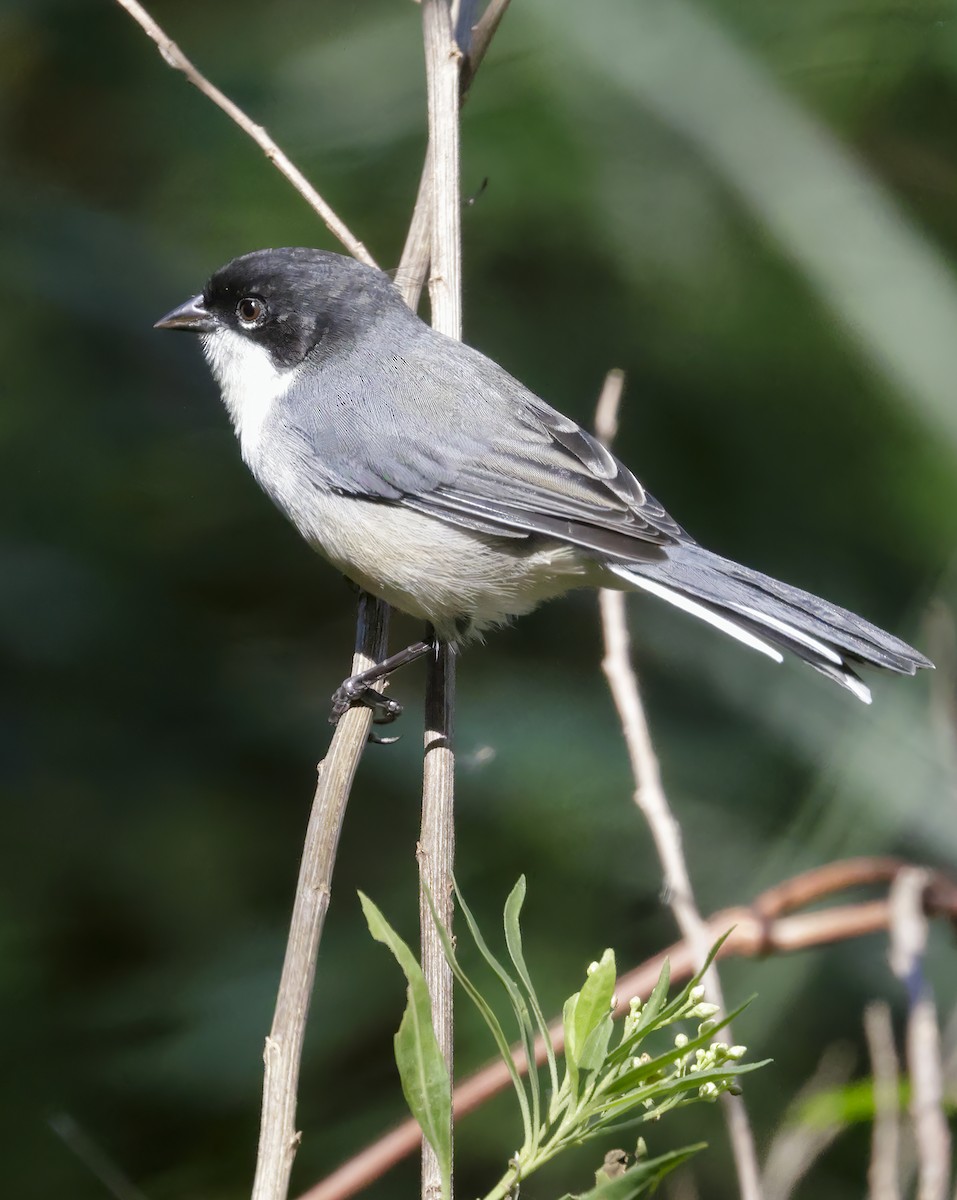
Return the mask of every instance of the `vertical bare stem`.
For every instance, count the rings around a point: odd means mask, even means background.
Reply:
[[[396,277],[396,281],[410,307],[416,310],[428,270],[431,254],[431,238],[433,185],[432,149],[431,141],[427,150],[412,218]],[[460,72],[460,104],[464,102],[480,65],[509,5],[510,0],[490,0],[481,17],[471,29],[471,39]],[[464,5],[459,17],[459,27],[468,23],[469,15]]]
[[[909,1008],[906,1039],[906,1058],[911,1090],[910,1110],[918,1156],[917,1200],[944,1200],[949,1188],[951,1142],[949,1128],[943,1110],[943,1093],[940,1038],[933,995],[923,972],[923,959],[926,949],[927,919],[923,909],[923,899],[932,874],[924,868],[905,868],[898,874],[891,891],[892,922],[890,960],[892,969],[907,989]]]
[[[419,847],[422,966],[431,996],[433,1026],[451,1072],[453,1029],[452,980],[424,893],[428,888],[445,923],[450,929],[454,835],[454,757],[452,747],[452,719],[455,683],[454,656],[449,646],[440,644],[430,664],[427,698],[422,827]],[[422,0],[432,172],[430,297],[433,326],[450,337],[461,337],[461,259],[459,167],[459,72],[461,56],[454,39],[452,10],[449,0]],[[423,1142],[421,1194],[424,1200],[440,1200],[442,1179],[438,1163],[428,1143]]]
[[[437,915],[447,929],[452,929],[453,901],[451,877],[454,854],[454,754],[451,743],[454,719],[455,663],[453,650],[445,643],[438,643],[429,665],[426,688],[423,788],[421,830],[417,851],[420,879],[421,966],[430,991],[433,1024],[439,1045],[451,1073],[453,1058],[453,979],[436,931],[427,892],[432,894]],[[422,1141],[422,1200],[440,1200],[441,1177],[435,1157],[427,1141]]]
[[[900,1200],[899,1176],[899,1070],[889,1007],[884,1001],[869,1003],[864,1012],[864,1027],[870,1057],[874,1099],[874,1115],[871,1152],[868,1174],[869,1200]]]
[[[262,1115],[253,1200],[286,1200],[293,1161],[301,1138],[295,1123],[301,1054],[315,974],[319,942],[330,900],[332,873],[345,810],[355,773],[371,727],[373,711],[361,705],[349,709],[338,722],[327,756],[319,766],[319,776],[306,835],[289,934],[272,1027],[266,1041]],[[389,609],[384,603],[365,594],[360,598],[353,674],[369,667],[384,658],[387,646]]]
[[[451,10],[448,0],[422,0],[428,92],[430,145],[432,150],[432,267],[429,284],[433,326],[450,337],[461,338],[461,240],[459,166],[459,74],[461,55],[453,39]]]

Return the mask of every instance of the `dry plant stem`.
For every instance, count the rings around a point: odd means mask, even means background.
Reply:
[[[329,230],[353,257],[371,266],[377,265],[361,241],[355,237],[344,223],[271,137],[263,127],[257,124],[218,88],[207,79],[186,56],[178,46],[136,0],[116,0],[125,9],[156,45],[165,62],[174,69],[179,71],[204,95],[218,107],[257,144],[266,156],[314,210]]]
[[[396,273],[396,280],[409,306],[416,310],[425,283],[431,257],[433,176],[431,140],[427,149],[412,218],[399,266]],[[473,29],[468,52],[462,61],[460,73],[460,106],[465,99],[481,63],[508,7],[510,0],[491,0]]]
[[[253,1200],[286,1200],[293,1161],[300,1139],[295,1120],[301,1054],[313,986],[319,944],[331,894],[332,873],[347,800],[372,723],[372,710],[358,705],[348,710],[338,722],[328,753],[319,767],[319,775],[306,835],[285,956],[272,1026],[266,1041],[262,1115]],[[360,599],[353,673],[369,668],[384,657],[388,636],[388,606],[364,593]]]
[[[925,869],[909,868],[900,872],[891,889],[892,922],[890,956],[891,968],[907,989],[909,1008],[906,1037],[906,1059],[911,1088],[910,1110],[918,1159],[917,1200],[944,1200],[949,1190],[950,1162],[950,1133],[944,1112],[940,1038],[933,996],[923,972],[923,957],[926,949],[927,921],[924,910],[925,894],[931,880],[931,873]]]
[[[429,115],[429,143],[432,150],[432,203],[431,270],[429,284],[433,326],[451,338],[461,339],[461,241],[459,163],[459,74],[461,55],[453,39],[449,0],[422,0]]]
[[[760,957],[797,952],[890,930],[891,910],[887,898],[789,916],[784,914],[797,905],[815,903],[850,888],[893,881],[909,864],[887,856],[844,860],[805,872],[758,895],[751,905],[728,908],[711,916],[706,926],[709,945],[730,930],[718,957]],[[299,1200],[347,1200],[419,1147],[420,1127],[411,1119],[389,1131],[306,1192]],[[687,942],[681,941],[619,977],[614,990],[620,1001],[614,1016],[624,1016],[631,996],[647,997],[657,980],[666,957],[670,963],[672,983],[680,984],[694,973],[696,960]],[[454,1111],[457,1119],[474,1110],[510,1085],[510,1075],[499,1059],[463,1081],[454,1091]],[[927,914],[945,918],[957,927],[957,882],[937,872],[924,896]],[[550,1025],[551,1043],[559,1054],[564,1043],[561,1020]],[[521,1048],[515,1045],[512,1056],[520,1072],[527,1070],[527,1062]],[[544,1042],[536,1041],[535,1060],[540,1066],[545,1060]]]
[[[889,1006],[883,1000],[869,1003],[864,1012],[864,1027],[869,1053],[873,1083],[874,1107],[870,1161],[868,1171],[869,1200],[900,1200],[899,1173],[899,1070]]]
[[[452,748],[452,719],[455,681],[453,653],[448,645],[440,644],[431,662],[427,687],[427,711],[421,835],[419,847],[422,968],[430,993],[433,1026],[451,1075],[453,1031],[452,976],[429,907],[427,893],[431,893],[445,926],[450,932],[454,838],[454,756]],[[455,339],[461,338],[461,249],[459,171],[459,71],[461,56],[454,38],[450,0],[423,0],[422,9],[428,104],[429,143],[432,149],[431,246],[430,298],[433,327]],[[423,1142],[421,1190],[422,1200],[440,1200],[443,1180],[438,1161],[428,1142]]]
[[[429,900],[431,894],[437,915],[447,930],[452,929],[453,901],[451,875],[454,858],[454,822],[453,817],[454,757],[451,742],[454,731],[455,652],[445,643],[438,643],[429,665],[426,687],[422,815],[417,857],[419,866],[420,894],[421,966],[429,988],[436,1036],[451,1075],[453,1058],[453,980],[436,930]],[[439,1200],[441,1177],[431,1178],[435,1167],[431,1149],[423,1143],[423,1198]],[[427,1193],[426,1172],[427,1164],[429,1179]]]
[[[710,948],[707,925],[698,910],[682,848],[680,828],[668,804],[639,691],[638,680],[631,662],[624,593],[603,588],[599,595],[605,651],[602,665],[621,721],[635,783],[634,799],[648,824],[663,868],[665,895],[683,937],[691,947],[697,964],[703,966]],[[760,1200],[761,1190],[757,1156],[752,1132],[742,1097],[724,1093],[721,1100],[731,1142],[742,1200]],[[610,445],[617,428],[617,413],[623,385],[622,373],[612,371],[607,375],[596,413],[596,429],[600,439]],[[717,967],[712,964],[704,979],[709,1001],[725,1008]],[[729,1027],[722,1034],[733,1041]]]

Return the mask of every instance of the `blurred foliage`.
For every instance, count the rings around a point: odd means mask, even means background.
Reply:
[[[246,1195],[255,1151],[261,1060],[316,762],[328,741],[327,699],[349,664],[355,607],[350,591],[297,538],[248,479],[196,345],[151,331],[151,323],[229,256],[264,245],[333,244],[307,208],[252,145],[174,72],[117,6],[90,0],[7,0],[0,10],[0,234],[7,295],[0,344],[7,379],[0,408],[3,837],[0,841],[0,1017],[6,1032],[0,1115],[9,1196],[102,1198],[105,1189],[52,1128],[78,1128],[150,1197]],[[685,526],[713,548],[831,597],[939,654],[952,627],[957,533],[957,6],[953,0],[645,1],[516,0],[464,111],[464,191],[483,194],[465,212],[466,336],[557,406],[588,422],[606,368],[624,367],[629,383],[618,450]],[[797,870],[847,854],[889,850],[952,868],[957,860],[952,669],[919,680],[875,679],[871,710],[799,666],[779,668],[638,596],[630,607],[654,733],[704,910],[739,902]],[[517,874],[529,875],[528,957],[551,1005],[569,992],[596,944],[614,944],[623,967],[673,940],[654,852],[633,808],[625,754],[598,668],[600,639],[592,596],[556,601],[464,657],[460,670],[458,875],[486,925]],[[202,4],[157,0],[152,11],[201,68],[268,127],[386,266],[397,264],[424,147],[424,90],[417,9],[394,0]],[[402,743],[366,754],[343,838],[305,1061],[296,1181],[303,1188],[402,1114],[390,1045],[402,990],[364,930],[355,890],[370,890],[406,936],[414,936],[420,675],[411,670],[396,686],[407,705]],[[794,1093],[835,1038],[860,1044],[860,1009],[875,994],[901,1002],[877,938],[791,958],[725,967],[729,1002],[759,992],[735,1034],[774,1065],[747,1082],[759,1143],[765,1146]],[[463,1122],[456,1155],[460,1193],[483,1191],[516,1141],[507,1101]],[[861,1193],[868,1145],[850,1133],[829,1152],[806,1185],[821,1200]],[[674,1146],[706,1137],[708,1200],[735,1195],[719,1114],[711,1109],[674,1133]],[[586,1186],[599,1162],[589,1155],[534,1184],[541,1197]],[[941,1003],[953,1004],[957,969],[940,933],[931,970]],[[472,1017],[462,1006],[460,1075],[486,1053]],[[412,1163],[372,1189],[381,1198],[415,1186]],[[416,632],[397,620],[395,642]]]

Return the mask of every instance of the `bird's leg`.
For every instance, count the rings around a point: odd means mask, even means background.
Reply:
[[[435,643],[432,639],[417,642],[390,656],[374,666],[344,680],[333,695],[330,722],[336,724],[345,711],[354,704],[361,703],[372,707],[375,714],[374,719],[377,724],[390,723],[399,717],[403,710],[400,703],[375,689],[372,685],[386,678],[398,669],[419,659],[433,650]]]

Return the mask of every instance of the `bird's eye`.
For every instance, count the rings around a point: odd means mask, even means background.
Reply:
[[[241,299],[237,305],[236,314],[241,325],[247,329],[252,329],[261,325],[266,318],[267,310],[265,303],[257,297],[249,296]]]

